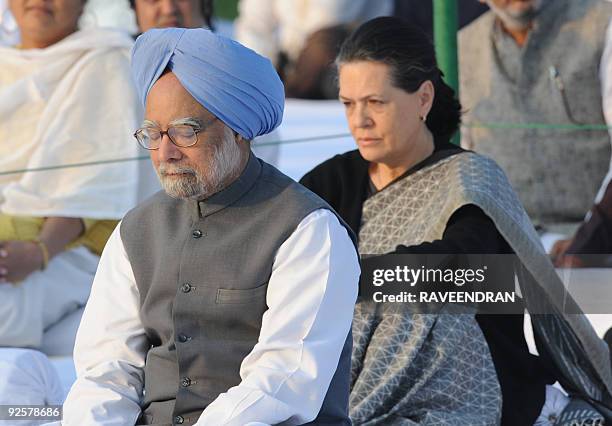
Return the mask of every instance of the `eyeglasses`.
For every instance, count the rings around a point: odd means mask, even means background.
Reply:
[[[203,131],[213,123],[217,119],[215,117],[203,126],[197,126],[186,124],[180,124],[169,126],[167,132],[155,127],[144,127],[137,130],[133,135],[141,146],[148,150],[158,150],[164,134],[167,135],[171,142],[178,147],[190,147],[195,145],[198,141],[198,134]]]
[[[163,131],[157,128],[149,128],[147,127],[138,129],[134,134],[134,136],[140,145],[147,150],[158,150],[164,134],[168,136],[171,142],[178,147],[189,147],[195,145],[198,141],[198,133],[202,130],[189,125],[177,125],[175,126],[170,126],[167,131]]]

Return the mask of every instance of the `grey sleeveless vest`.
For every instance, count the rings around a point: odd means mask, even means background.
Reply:
[[[251,154],[248,164],[239,178],[223,191],[202,202],[172,199],[162,191],[127,214],[121,225],[121,236],[133,270],[140,296],[141,319],[151,346],[146,358],[145,373],[145,392],[141,424],[194,424],[203,410],[221,393],[240,383],[239,370],[241,362],[257,343],[263,314],[266,310],[266,291],[276,252],[305,216],[319,208],[330,208],[321,199]],[[349,425],[348,408],[351,338],[349,334],[319,415],[313,424]]]
[[[521,48],[501,31],[493,12],[488,12],[460,32],[460,95],[465,114],[462,143],[465,147],[493,158],[504,170],[531,218],[540,223],[552,223],[581,221],[593,202],[610,163],[610,140],[607,130],[561,130],[549,128],[476,128],[469,125],[485,123],[541,123],[547,125],[604,125],[599,68],[604,46],[606,29],[612,14],[612,4],[602,0],[548,0],[536,19],[525,45]]]

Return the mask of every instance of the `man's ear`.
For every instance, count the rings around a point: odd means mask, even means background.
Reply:
[[[250,146],[251,140],[248,139],[243,136],[237,132],[232,130],[234,137],[235,142],[240,146],[245,146],[250,148]]]

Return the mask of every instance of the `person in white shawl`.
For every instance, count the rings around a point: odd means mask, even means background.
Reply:
[[[101,250],[117,219],[137,203],[138,161],[119,161],[137,157],[136,145],[130,139],[141,115],[129,75],[129,57],[132,41],[128,35],[101,29],[77,30],[77,24],[85,4],[85,0],[67,0],[60,2],[35,2],[23,0],[9,0],[9,7],[20,29],[21,43],[18,47],[0,47],[0,209],[0,346],[40,347],[43,331],[86,302]]]

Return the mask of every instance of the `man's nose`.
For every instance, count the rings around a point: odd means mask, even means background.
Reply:
[[[163,134],[160,143],[158,150],[159,161],[160,160],[164,162],[170,162],[181,159],[183,155],[179,147],[178,147],[172,142],[167,134]]]

